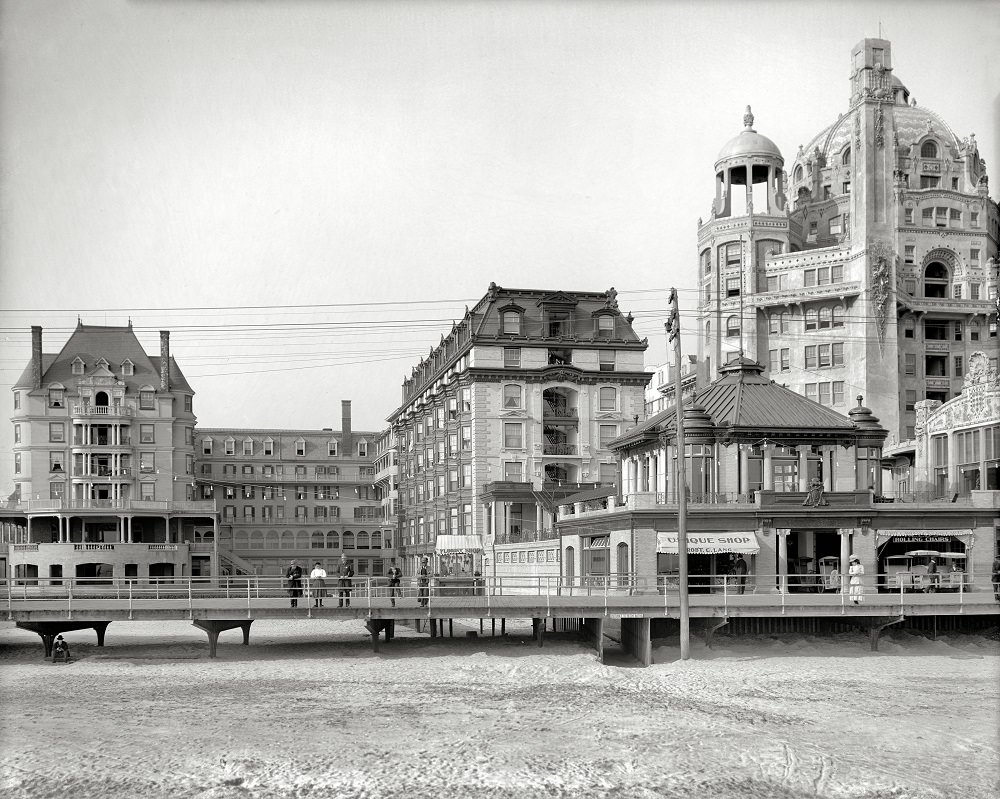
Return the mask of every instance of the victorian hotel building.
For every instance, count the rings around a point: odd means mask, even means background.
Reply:
[[[959,138],[937,114],[918,105],[894,72],[889,41],[866,38],[851,50],[848,108],[796,153],[789,180],[779,148],[756,129],[748,106],[742,131],[724,145],[714,166],[715,190],[709,217],[698,226],[697,388],[690,372],[684,376],[696,398],[686,411],[695,427],[684,456],[695,509],[692,524],[704,540],[693,548],[692,568],[718,574],[731,562],[736,545],[717,536],[737,532],[754,568],[769,576],[820,570],[822,558],[843,570],[848,552],[859,553],[869,574],[885,572],[888,557],[924,548],[951,553],[985,591],[996,546],[1000,488],[1000,411],[997,387],[997,249],[1000,223],[974,135]],[[616,500],[592,499],[563,507],[564,572],[592,561],[651,576],[676,569],[675,453],[669,441],[674,409],[669,406],[612,445],[622,458],[623,494]],[[826,493],[822,506],[805,503],[814,479]],[[587,553],[594,540],[618,554]]]
[[[443,576],[471,576],[477,569],[495,575],[497,547],[524,548],[517,572],[559,574],[558,547],[554,524],[557,503],[571,493],[616,481],[617,463],[609,444],[643,415],[644,389],[649,377],[642,368],[647,342],[636,337],[630,317],[620,313],[614,289],[602,293],[510,289],[491,284],[488,292],[416,367],[402,385],[402,405],[388,417],[398,443],[400,524],[406,573],[413,573],[421,557],[430,557],[433,569]]]
[[[160,356],[147,355],[131,327],[88,326],[80,323],[56,355],[43,352],[42,327],[31,328],[31,361],[13,387],[14,492],[0,507],[0,524],[5,542],[3,572],[26,582],[59,585],[64,578],[101,582],[159,579],[213,574],[215,502],[195,497],[193,392],[170,353],[169,332],[160,333]]]

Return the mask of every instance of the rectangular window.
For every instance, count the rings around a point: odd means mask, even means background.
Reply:
[[[251,485],[243,485],[243,498],[246,500],[251,500],[255,499],[255,486]]]
[[[65,441],[65,431],[64,424],[60,422],[55,422],[53,423],[49,423],[49,441],[52,442],[61,443]]]
[[[831,283],[838,283],[843,282],[843,271],[844,267],[841,265],[838,265],[830,267]]]
[[[842,342],[832,343],[832,366],[844,366],[844,345]]]
[[[742,262],[742,246],[741,242],[733,242],[724,246],[725,258],[725,263],[726,267],[738,267]]]
[[[358,445],[358,456],[363,458],[368,457],[368,441],[359,441],[357,447]]]
[[[184,396],[184,410],[187,414],[193,412],[193,398],[189,395]]]
[[[953,299],[962,299],[963,293],[963,288],[961,284],[955,284],[953,287]]]
[[[305,456],[306,452],[306,442],[303,440],[298,440],[295,444],[295,452],[296,456]]]
[[[613,387],[601,387],[599,391],[599,409],[603,412],[612,412],[616,410],[617,404],[617,390]]]
[[[904,245],[904,261],[911,264],[914,263],[915,255],[915,245]]]
[[[514,384],[508,384],[503,386],[503,407],[506,409],[514,409],[521,408],[522,404],[522,389],[520,385]]]
[[[740,296],[741,290],[741,278],[737,277],[731,277],[726,279],[726,297],[733,297]]]
[[[780,350],[781,364],[781,371],[785,372],[790,371],[790,348],[783,348]]]
[[[139,405],[140,409],[149,410],[154,409],[154,392],[151,390],[140,390],[140,401]]]
[[[946,227],[948,218],[948,208],[936,208],[935,225],[938,227]]]
[[[777,292],[785,289],[785,275],[774,275],[766,277],[766,290],[769,292]]]
[[[64,471],[63,461],[64,459],[62,452],[50,452],[50,472],[59,472]]]
[[[773,373],[779,371],[779,352],[777,349],[769,350],[769,371]]]
[[[616,352],[613,350],[601,350],[599,353],[599,371],[614,371],[616,367]]]
[[[961,211],[957,209],[950,209],[950,221],[952,222],[952,226],[956,226],[960,225],[961,221]]]
[[[616,439],[618,435],[618,426],[615,424],[601,424],[599,427],[599,447],[603,449],[607,449],[612,441]]]
[[[243,456],[253,456],[253,440],[243,440]]]
[[[804,389],[805,387],[805,394],[806,398],[815,401],[817,400],[817,383],[806,383]]]
[[[521,361],[521,348],[503,348],[504,362],[504,366],[508,368],[519,368]]]
[[[809,236],[816,236],[818,232],[818,221],[814,220],[809,222]]]
[[[804,360],[806,369],[814,369],[818,367],[817,349],[816,345],[810,345],[805,347]]]
[[[934,208],[922,208],[922,220],[923,224],[928,225],[932,225],[934,217]],[[924,185],[922,188],[926,188]]]
[[[913,208],[906,208],[904,211],[904,223],[908,225],[913,225]]]
[[[505,311],[502,315],[502,333],[507,334],[516,335],[520,334],[521,326],[521,316],[519,312],[515,311]]]
[[[251,506],[245,506],[243,509],[244,522],[249,523],[253,523],[255,516],[255,508]]]
[[[227,456],[231,456],[235,455],[235,440],[231,439],[226,439],[225,444],[225,453]]]
[[[140,443],[155,443],[155,435],[154,431],[155,429],[153,424],[140,424]]]
[[[185,474],[193,474],[194,457],[188,453],[185,457]]]
[[[975,228],[979,227],[979,213],[973,210],[970,214],[970,226]]]
[[[842,183],[842,194],[849,194],[851,191],[851,181],[847,181]]]
[[[916,354],[908,353],[904,355],[904,374],[908,376],[916,376]]]
[[[964,373],[963,370],[963,356],[954,356],[954,377],[962,377]]]
[[[49,407],[60,408],[64,406],[64,390],[55,388],[49,389],[48,396],[48,403]]]
[[[508,449],[519,449],[523,448],[523,425],[520,423],[504,423],[504,447]]]
[[[980,300],[980,284],[976,283],[970,283],[970,300]]]
[[[613,338],[614,334],[614,325],[615,321],[614,317],[608,314],[601,314],[597,320],[597,337],[607,339]]]
[[[936,176],[920,175],[920,189],[937,188],[939,184],[939,177]]]
[[[816,269],[806,269],[803,273],[804,283],[804,287],[813,287],[817,285],[816,278]]]
[[[840,215],[838,215],[831,218],[829,222],[829,230],[831,235],[838,235],[842,233],[842,219]],[[848,187],[851,184],[844,184]]]
[[[831,345],[827,344],[818,345],[818,365],[820,368],[832,366],[831,351]]]
[[[464,413],[471,411],[471,405],[472,395],[471,388],[462,388],[460,396],[461,406],[461,411]]]
[[[831,389],[831,384],[828,382],[822,382],[818,384],[818,399],[819,403],[826,406],[830,406],[832,404]]]
[[[155,484],[151,482],[140,483],[140,499],[144,501],[153,501],[155,498]]]
[[[906,292],[912,296],[916,295],[916,281],[912,279],[904,279],[904,288]]]
[[[915,410],[916,394],[916,390],[905,390],[905,399],[904,410],[913,412]]]
[[[213,443],[211,438],[207,438],[202,441],[202,449],[203,455],[212,455],[212,447]]]
[[[833,391],[833,406],[844,406],[844,387],[845,385],[843,381],[835,381],[832,383]]]
[[[504,462],[504,480],[511,482],[522,482],[522,464],[519,462]]]
[[[467,488],[472,486],[472,464],[467,463],[462,465],[462,481],[461,486]]]
[[[17,444],[21,442],[21,426],[18,424],[14,424],[14,443]],[[51,435],[50,438],[51,441]]]

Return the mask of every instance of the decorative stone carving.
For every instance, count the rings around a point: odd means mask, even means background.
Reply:
[[[747,105],[743,120],[744,125],[747,129],[752,128],[754,121],[754,115],[752,114],[750,105]]]
[[[871,240],[868,247],[869,275],[869,289],[872,306],[875,316],[880,345],[883,344],[889,309],[891,277],[896,256],[890,244],[883,240]]]
[[[874,141],[875,145],[878,149],[882,149],[884,145],[883,111],[882,110],[881,103],[876,105],[874,116]]]

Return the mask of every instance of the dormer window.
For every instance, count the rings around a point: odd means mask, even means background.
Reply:
[[[48,392],[48,406],[54,408],[63,408],[65,403],[64,394],[64,389],[61,385],[56,387],[51,387]]]
[[[121,363],[121,374],[124,376],[134,376],[134,365],[132,361],[127,359]]]
[[[96,363],[96,367],[106,369],[109,367],[109,363],[106,358],[101,357]]]
[[[273,456],[274,453],[273,448],[273,439],[267,437],[262,441],[263,449],[263,454],[266,456]]]
[[[203,455],[212,455],[213,441],[211,437],[207,437],[202,440],[202,449]]]
[[[306,452],[306,443],[304,439],[300,437],[295,442],[295,452],[296,456],[305,456]]]
[[[253,440],[250,438],[243,440],[243,456],[253,456]]]
[[[567,336],[572,334],[572,325],[570,313],[565,311],[548,311],[546,315],[546,335],[553,337],[558,337]]]
[[[85,366],[84,361],[78,355],[72,362],[71,367],[71,371],[73,375],[84,375]]]
[[[520,335],[522,327],[522,312],[512,309],[503,311],[501,317],[502,320],[501,333],[511,335]]]
[[[613,337],[614,333],[615,321],[614,316],[610,314],[602,314],[597,317],[597,337],[609,339]]]
[[[335,440],[329,440],[328,443],[328,457],[336,457],[338,454],[338,442]]]
[[[225,453],[227,456],[231,456],[235,455],[235,439],[231,437],[227,437],[224,442],[225,449]]]
[[[938,149],[936,143],[933,141],[927,141],[922,144],[920,154],[921,158],[937,159],[938,155]]]

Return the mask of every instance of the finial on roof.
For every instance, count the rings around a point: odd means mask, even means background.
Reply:
[[[78,327],[82,327],[82,319],[79,314],[78,317]]]
[[[863,406],[863,396],[859,394],[856,398],[858,402],[858,406],[861,407]]]
[[[747,130],[751,130],[754,122],[754,116],[752,113],[750,105],[747,105],[745,113],[743,119],[744,125]]]

